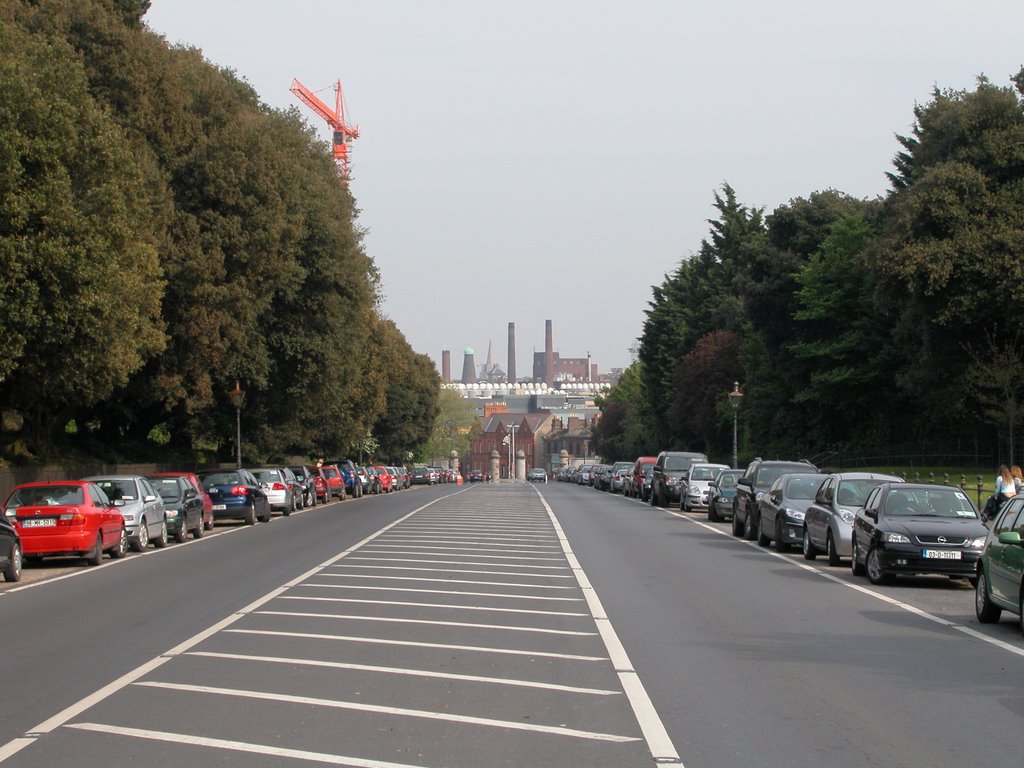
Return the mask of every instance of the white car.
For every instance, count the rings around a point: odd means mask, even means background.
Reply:
[[[681,493],[680,509],[687,512],[698,511],[707,511],[709,502],[709,487],[720,471],[730,468],[726,465],[709,463],[695,463],[691,466],[685,489]]]
[[[528,481],[533,482],[538,482],[547,483],[547,474],[545,470],[541,468],[535,468],[530,470],[527,476]]]

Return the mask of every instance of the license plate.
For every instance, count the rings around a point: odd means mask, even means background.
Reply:
[[[56,520],[51,518],[45,518],[43,519],[27,519],[22,522],[22,526],[27,528],[32,527],[56,527]]]
[[[927,559],[961,560],[961,552],[958,550],[923,550],[923,557]]]
[[[226,505],[224,504],[214,504],[211,508],[215,511],[222,511],[226,509]]]

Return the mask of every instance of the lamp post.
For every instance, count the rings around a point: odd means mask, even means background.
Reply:
[[[241,455],[241,438],[240,413],[246,394],[240,387],[240,383],[237,379],[233,390],[229,390],[228,395],[230,401],[236,410],[236,464],[239,469],[242,466]]]
[[[734,387],[732,391],[728,393],[728,397],[733,409],[733,444],[732,469],[738,468],[738,411],[744,394],[740,390],[738,382],[734,382]]]
[[[509,426],[509,433],[511,437],[509,451],[509,479],[519,479],[516,477],[515,456],[515,433],[519,426],[514,424]]]

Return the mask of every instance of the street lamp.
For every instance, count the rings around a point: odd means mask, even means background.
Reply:
[[[236,463],[238,468],[242,467],[241,454],[241,438],[240,413],[246,394],[240,387],[240,383],[237,379],[233,390],[229,390],[228,395],[230,401],[236,410]]]
[[[744,394],[740,390],[738,382],[734,382],[734,387],[732,391],[728,393],[728,397],[733,409],[734,420],[733,427],[733,444],[732,469],[738,468],[738,433],[737,429],[738,421],[738,411]]]

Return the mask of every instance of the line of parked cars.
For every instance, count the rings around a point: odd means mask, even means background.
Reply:
[[[162,548],[172,541],[184,542],[189,535],[198,540],[220,520],[241,520],[248,524],[268,522],[276,511],[286,517],[298,509],[369,493],[387,493],[411,487],[412,475],[405,467],[356,465],[350,459],[297,466],[275,465],[246,468],[223,468],[194,472],[163,472],[146,476],[125,474],[99,475],[70,480],[25,483],[15,487],[6,500],[0,520],[0,572],[6,581],[20,581],[24,562],[36,562],[45,557],[84,557],[90,565],[98,565],[106,553],[113,558],[125,557],[129,550],[140,552],[151,546]]]
[[[709,462],[703,453],[664,451],[654,457],[644,456],[629,462],[580,466],[558,472],[557,479],[615,492],[620,489],[613,479],[628,464],[622,475],[621,493],[663,507],[670,504],[688,512],[706,511],[710,522],[730,521],[732,534],[784,553],[797,546],[806,561],[824,557],[831,567],[848,563],[854,576],[864,576],[874,585],[891,584],[898,575],[932,574],[967,580],[975,587],[975,611],[980,622],[996,622],[1004,610],[1016,614],[1024,633],[1024,494],[1008,501],[987,527],[974,502],[961,487],[927,483],[909,483],[899,476],[872,472],[822,472],[808,461],[754,459],[743,470]]]

